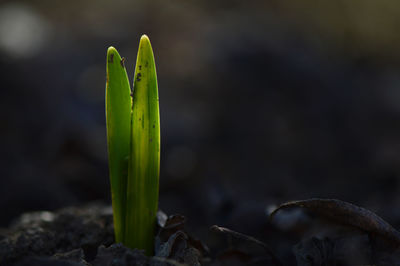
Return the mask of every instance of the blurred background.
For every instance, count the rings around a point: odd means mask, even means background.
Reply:
[[[400,222],[400,4],[396,0],[330,1],[272,1],[116,0],[79,0],[61,1],[43,0],[9,1],[1,0],[0,5],[0,109],[1,123],[0,226],[6,226],[22,212],[33,210],[52,210],[67,206],[76,206],[93,201],[111,203],[108,176],[104,101],[106,49],[113,44],[126,59],[125,64],[132,79],[140,35],[146,33],[152,41],[158,72],[162,135],[160,206],[167,213],[184,213],[192,225],[204,227],[229,220],[233,222],[250,218],[246,213],[285,201],[313,197],[336,198],[352,202],[376,211],[390,222]]]

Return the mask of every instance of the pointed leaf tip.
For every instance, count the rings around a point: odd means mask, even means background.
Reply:
[[[145,35],[142,35],[141,40],[140,38],[139,49],[143,49],[151,47],[151,44],[149,39],[147,35],[143,34]]]
[[[110,46],[107,50],[107,54],[114,52],[116,52],[116,49],[112,46]]]
[[[146,41],[150,42],[149,37],[145,34],[144,33],[141,37],[140,41],[143,42],[141,41]]]
[[[120,56],[117,50],[112,46],[110,46],[107,50],[107,61],[108,63],[112,63],[114,62],[114,58],[115,56],[117,60],[121,60]]]

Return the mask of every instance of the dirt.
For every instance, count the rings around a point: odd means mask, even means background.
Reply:
[[[274,219],[260,216],[249,214],[247,222],[259,234],[251,236],[223,227],[215,225],[209,229],[210,236],[206,241],[197,239],[188,231],[186,218],[182,215],[167,215],[160,211],[158,215],[157,233],[155,237],[155,255],[147,258],[141,250],[128,248],[114,241],[111,207],[96,203],[74,208],[67,208],[52,212],[43,211],[23,214],[8,228],[0,232],[0,265],[69,265],[91,265],[95,266],[122,265],[152,265],[156,266],[175,265],[282,265],[400,265],[400,242],[397,237],[399,232],[375,214],[367,210],[343,201],[327,199],[313,199],[283,204],[272,212]],[[265,239],[265,234],[269,236],[269,241],[264,242],[258,239]]]
[[[121,244],[115,244],[114,240],[111,207],[104,206],[97,204],[91,204],[80,208],[68,208],[53,212],[36,212],[23,214],[9,229],[3,230],[0,243],[0,265],[91,265],[95,266],[110,265],[170,265],[169,261],[176,262],[180,261],[192,265],[200,265],[200,259],[207,248],[198,241],[189,236],[184,230],[184,217],[175,215],[167,217],[161,211],[158,218],[159,224],[156,239],[156,253],[154,257],[146,257],[142,251],[129,249]]]

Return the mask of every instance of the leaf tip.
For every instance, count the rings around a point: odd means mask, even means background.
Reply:
[[[148,50],[150,48],[151,50],[151,44],[149,38],[146,34],[143,34],[140,39],[139,48],[139,49],[143,49]]]
[[[112,46],[111,46],[109,47],[108,47],[107,51],[107,55],[109,55],[113,54],[118,53],[116,49]]]
[[[141,37],[140,42],[150,42],[149,37],[145,34],[144,33]]]
[[[109,60],[106,60],[110,63],[113,63],[113,60],[116,55],[118,55],[118,53],[116,49],[112,46],[110,46],[107,50],[107,59]]]

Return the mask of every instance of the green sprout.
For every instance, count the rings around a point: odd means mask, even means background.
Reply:
[[[154,237],[158,204],[160,153],[160,129],[158,95],[158,88],[153,51],[148,37],[144,34],[140,40],[134,77],[132,97],[128,78],[124,64],[124,60],[120,56],[115,48],[110,47],[107,52],[106,112],[107,132],[109,167],[116,242],[121,242],[128,247],[133,248],[144,249],[147,255],[152,255],[154,250]]]

